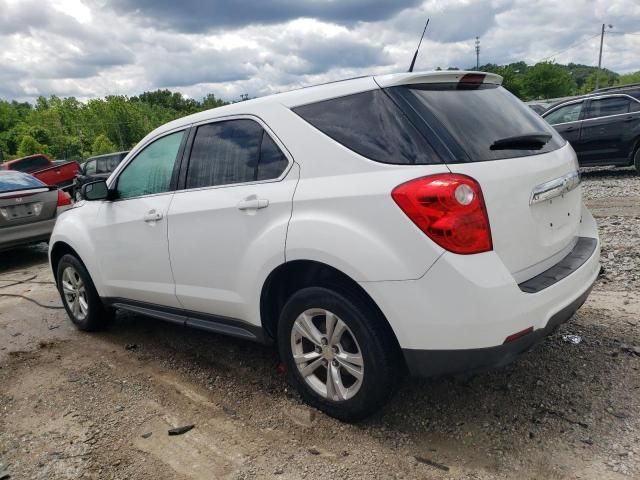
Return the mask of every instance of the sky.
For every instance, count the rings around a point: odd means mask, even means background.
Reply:
[[[452,67],[467,68],[475,65],[475,36],[481,37],[480,63],[503,64],[523,60],[531,64],[544,60],[597,65],[601,24],[611,25],[605,36],[603,66],[621,73],[640,70],[640,0],[179,0],[0,0],[0,98],[32,101],[39,95],[73,96],[84,99],[114,94],[136,95],[144,91],[167,88],[199,100],[210,92],[226,100],[237,100],[243,93],[254,97],[333,80],[360,75],[406,71],[427,17],[432,19],[416,63],[416,71]]]

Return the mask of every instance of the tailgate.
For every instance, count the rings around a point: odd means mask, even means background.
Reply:
[[[482,190],[488,214],[494,250],[518,283],[537,275],[562,259],[576,243],[582,208],[582,203],[576,157],[572,148],[552,127],[509,92],[494,83],[492,76],[486,84],[483,74],[462,75],[459,83],[428,83],[391,87],[386,90],[412,115],[428,127],[425,134],[432,143],[441,143],[448,157],[445,161],[451,172],[470,176],[478,182]]]
[[[465,174],[474,178],[480,183],[485,200],[491,228],[494,249],[518,283],[535,276],[558,262],[567,255],[576,242],[581,218],[582,201],[580,188],[571,183],[575,171],[575,152],[567,145],[560,149],[546,154],[523,158],[464,164],[448,165],[452,172]],[[536,201],[533,194],[536,189],[540,191],[547,190],[552,198],[544,199],[541,195]],[[549,189],[564,183],[564,188]]]

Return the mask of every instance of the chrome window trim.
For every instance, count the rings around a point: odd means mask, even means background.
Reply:
[[[547,116],[553,112],[563,107],[588,100],[597,100],[609,98],[621,97],[625,97],[635,102],[640,104],[640,100],[630,95],[622,93],[607,94],[567,101],[567,102],[560,104],[543,113],[542,117],[546,119]],[[626,115],[638,113],[639,112],[631,112],[610,115],[579,120],[574,121],[551,124],[552,126],[563,125],[585,121],[598,120],[604,118],[608,118],[622,115]]]

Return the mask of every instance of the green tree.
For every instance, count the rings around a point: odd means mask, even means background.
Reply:
[[[22,157],[39,153],[48,153],[46,146],[39,143],[36,139],[29,135],[24,135],[21,140],[17,152],[17,156]]]
[[[596,89],[596,84],[598,84],[600,88],[611,86],[613,83],[613,79],[610,79],[609,75],[605,72],[593,71],[586,79],[581,89],[580,88],[580,93],[586,94],[591,92]]]
[[[618,79],[619,85],[627,85],[636,83],[640,83],[640,71],[635,72],[621,75],[620,75]]]
[[[112,143],[106,135],[100,133],[95,139],[92,145],[91,151],[92,155],[98,155],[110,153],[117,151],[117,147]]]
[[[554,98],[572,95],[576,88],[576,84],[571,75],[565,68],[552,62],[541,62],[528,69],[522,78],[523,96],[528,99],[543,99]]]

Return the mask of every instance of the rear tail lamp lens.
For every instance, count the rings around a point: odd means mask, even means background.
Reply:
[[[392,197],[405,214],[431,239],[446,250],[459,254],[473,254],[493,250],[490,226],[480,185],[470,177],[458,174],[440,174],[416,179],[400,185],[392,191]]]
[[[71,197],[65,192],[61,190],[58,190],[58,194],[57,205],[58,207],[71,205]]]

